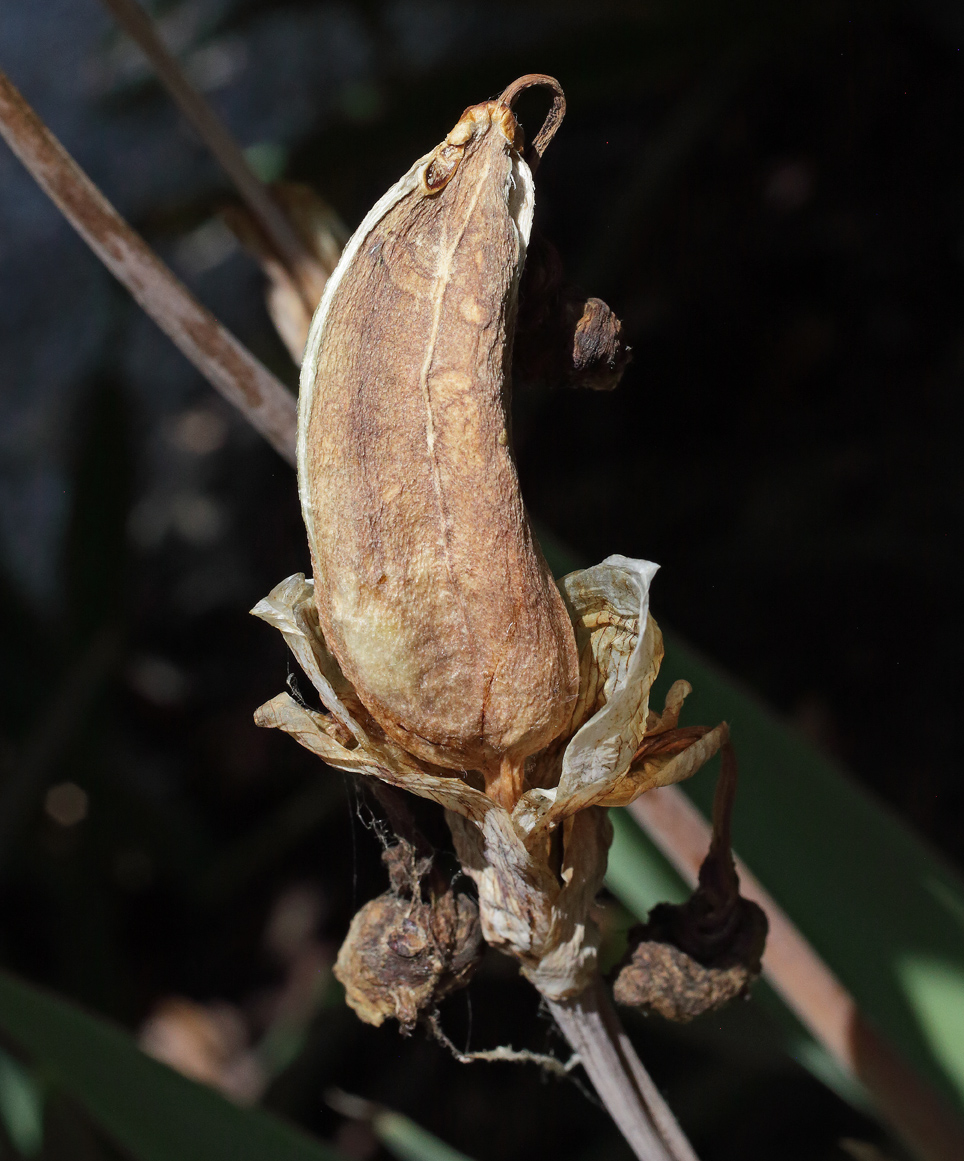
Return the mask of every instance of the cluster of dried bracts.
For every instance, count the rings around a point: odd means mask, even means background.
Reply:
[[[372,1024],[392,1015],[407,1029],[470,976],[483,940],[515,957],[526,975],[551,1002],[578,996],[597,976],[598,929],[589,912],[603,879],[611,833],[606,807],[626,805],[648,790],[687,778],[728,742],[727,728],[680,728],[686,682],[673,686],[660,713],[649,706],[663,651],[661,634],[649,611],[650,563],[618,556],[554,582],[522,504],[511,444],[511,373],[603,389],[616,386],[628,357],[619,322],[605,304],[566,287],[551,247],[539,241],[519,297],[534,213],[533,171],[563,116],[563,94],[553,79],[534,75],[517,81],[499,99],[469,107],[441,145],[419,160],[375,205],[345,247],[312,320],[302,364],[298,453],[299,487],[315,579],[289,577],[254,612],[281,630],[321,700],[315,711],[283,693],[257,711],[259,724],[284,729],[332,766],[381,780],[443,805],[463,870],[477,885],[478,904],[453,890],[407,839],[387,853],[392,889],[358,913],[336,968],[356,1012]],[[701,887],[684,908],[657,910],[632,947],[615,985],[617,998],[684,1019],[742,990],[758,970],[765,925],[761,912],[740,900],[729,847],[730,770]],[[553,92],[552,112],[528,148],[511,107],[520,90],[544,84]],[[286,339],[296,351],[304,335],[288,324]]]

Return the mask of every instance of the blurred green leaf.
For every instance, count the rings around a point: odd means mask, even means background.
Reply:
[[[339,1153],[262,1110],[239,1108],[214,1091],[192,1081],[142,1053],[124,1032],[64,1001],[0,971],[0,1030],[18,1044],[57,1086],[76,1100],[102,1129],[140,1161],[338,1161]]]
[[[454,1149],[408,1118],[396,1112],[384,1110],[378,1112],[372,1119],[371,1125],[374,1134],[390,1153],[401,1161],[471,1161],[466,1155]]]
[[[903,982],[909,1002],[917,1015],[922,1029],[939,1061],[964,1093],[964,969],[956,964],[928,957],[908,955],[899,963],[899,975]]]
[[[785,1024],[790,1030],[787,1036],[786,1050],[789,1056],[843,1100],[872,1117],[878,1115],[873,1099],[859,1080],[840,1063],[823,1045],[819,1043],[803,1028],[793,1029],[789,1011],[784,1008],[787,1018]],[[776,993],[768,990],[772,1007],[781,1003]],[[761,991],[767,985],[757,985]]]
[[[734,822],[734,846],[855,997],[862,1010],[907,1057],[964,1108],[964,1073],[947,1065],[960,1057],[960,1026],[948,1018],[934,1023],[934,992],[926,1002],[905,969],[908,962],[939,962],[964,977],[964,931],[958,918],[964,907],[964,884],[921,840],[853,781],[848,774],[765,708],[757,698],[696,654],[672,634],[667,634],[661,685],[685,676],[695,688],[684,713],[686,722],[730,721],[740,765],[740,790]],[[682,788],[708,815],[716,779],[697,776]]]
[[[283,176],[288,160],[288,149],[283,143],[269,141],[263,141],[251,145],[243,150],[245,159],[262,182],[270,183],[278,180]]]
[[[624,810],[611,810],[610,815],[614,830],[614,840],[610,853],[605,884],[629,910],[641,920],[645,920],[649,911],[659,902],[681,903],[689,896],[690,891],[672,866],[641,831],[631,817]]]
[[[32,1157],[39,1153],[43,1144],[43,1095],[39,1085],[25,1068],[6,1052],[0,1049],[0,1116],[8,1135],[18,1152],[27,1157]]]

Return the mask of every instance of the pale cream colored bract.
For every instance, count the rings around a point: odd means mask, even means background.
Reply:
[[[282,582],[252,612],[280,630],[328,712],[311,711],[283,692],[261,707],[255,716],[259,725],[283,729],[334,768],[379,778],[444,806],[463,869],[477,884],[483,933],[488,943],[518,958],[523,972],[547,998],[559,1001],[579,994],[595,976],[599,933],[588,912],[603,880],[612,830],[603,807],[627,805],[645,791],[687,779],[711,757],[728,737],[726,724],[718,726],[676,752],[636,757],[645,742],[677,728],[680,709],[691,687],[678,681],[668,693],[662,715],[649,710],[649,696],[663,656],[662,635],[649,613],[649,587],[657,565],[616,555],[594,567],[569,574],[561,582],[580,654],[580,693],[568,731],[527,763],[528,789],[510,814],[471,783],[471,771],[461,774],[419,761],[385,736],[363,706],[327,648],[318,627],[311,582],[299,573]],[[562,827],[562,864],[558,875],[550,864],[550,835]]]

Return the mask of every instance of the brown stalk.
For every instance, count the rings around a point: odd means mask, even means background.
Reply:
[[[813,1035],[847,1071],[866,1087],[882,1117],[922,1161],[960,1161],[964,1156],[964,1128],[955,1114],[870,1024],[857,1007],[856,1001],[740,858],[735,858],[742,895],[762,907],[770,924],[762,968],[772,986]],[[682,876],[693,887],[713,832],[709,824],[677,787],[665,787],[645,794],[627,809]]]
[[[61,145],[2,71],[0,71],[0,133],[41,187],[108,268],[210,383],[248,420],[289,463],[295,462],[296,402],[291,392],[203,307],[135,231],[122,218]]]
[[[602,978],[598,979],[574,999],[562,1001],[545,1000],[549,1009],[571,1046],[578,1054],[582,1065],[611,1116],[640,1161],[698,1161],[696,1154],[631,1044],[610,1001]]]
[[[207,102],[188,79],[179,63],[163,42],[151,17],[136,0],[101,0],[119,24],[141,49],[154,68],[159,78],[235,186],[237,191],[266,235],[281,262],[290,272],[309,311],[313,311],[327,276],[317,259],[304,244],[284,212],[251,168],[238,144]]]
[[[527,74],[514,82],[504,90],[499,99],[499,103],[511,109],[521,92],[531,87],[547,87],[553,92],[553,102],[542,126],[526,152],[526,160],[534,174],[545,151],[563,120],[566,109],[566,101],[563,91],[556,78],[543,74]]]

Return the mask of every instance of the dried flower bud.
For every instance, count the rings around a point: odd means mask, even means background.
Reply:
[[[714,829],[710,849],[701,867],[698,888],[683,905],[661,904],[653,909],[646,924],[631,931],[629,948],[616,976],[613,995],[618,1003],[650,1010],[676,1022],[687,1022],[744,994],[760,972],[768,925],[763,908],[739,895],[739,883],[730,848],[730,821],[736,786],[736,767],[731,744],[722,746],[723,764],[714,805]]]
[[[613,390],[619,383],[630,356],[630,348],[626,346],[622,336],[622,323],[604,301],[594,297],[585,300],[577,317],[573,333],[572,352],[573,373],[571,380],[573,385],[584,386],[594,390]]]
[[[567,611],[533,535],[520,493],[509,437],[510,368],[519,279],[533,218],[533,183],[516,120],[506,103],[492,101],[469,107],[441,145],[418,161],[372,209],[348,244],[314,318],[302,370],[299,429],[299,486],[312,557],[318,615],[326,643],[372,716],[408,752],[446,768],[482,770],[491,797],[511,807],[521,795],[524,759],[558,736],[569,721],[580,681],[576,645]],[[560,118],[561,90],[547,78],[524,79],[512,86],[513,95],[528,83],[549,83],[557,90],[555,125]]]
[[[624,341],[621,322],[603,300],[586,296],[564,279],[562,261],[555,247],[538,232],[533,232],[520,289],[520,305],[514,352],[514,369],[522,381],[607,391],[617,387],[631,358],[631,349]]]
[[[614,985],[614,997],[618,1003],[655,1012],[673,1022],[687,1022],[706,1012],[720,1008],[733,999],[744,994],[760,972],[760,961],[767,930],[765,914],[757,905],[741,898],[741,913],[733,941],[707,959],[698,958],[681,947],[681,928],[686,928],[689,916],[672,904],[661,904],[654,908],[646,925],[635,929],[631,935],[631,950],[621,966]]]
[[[346,990],[346,1000],[364,1022],[378,1026],[387,1018],[396,1018],[406,1034],[414,1028],[420,1014],[433,1012],[443,997],[467,985],[481,957],[483,946],[477,904],[466,895],[435,883],[429,860],[419,860],[410,844],[403,841],[385,851],[383,858],[390,873],[391,890],[369,902],[355,915],[333,971]]]

